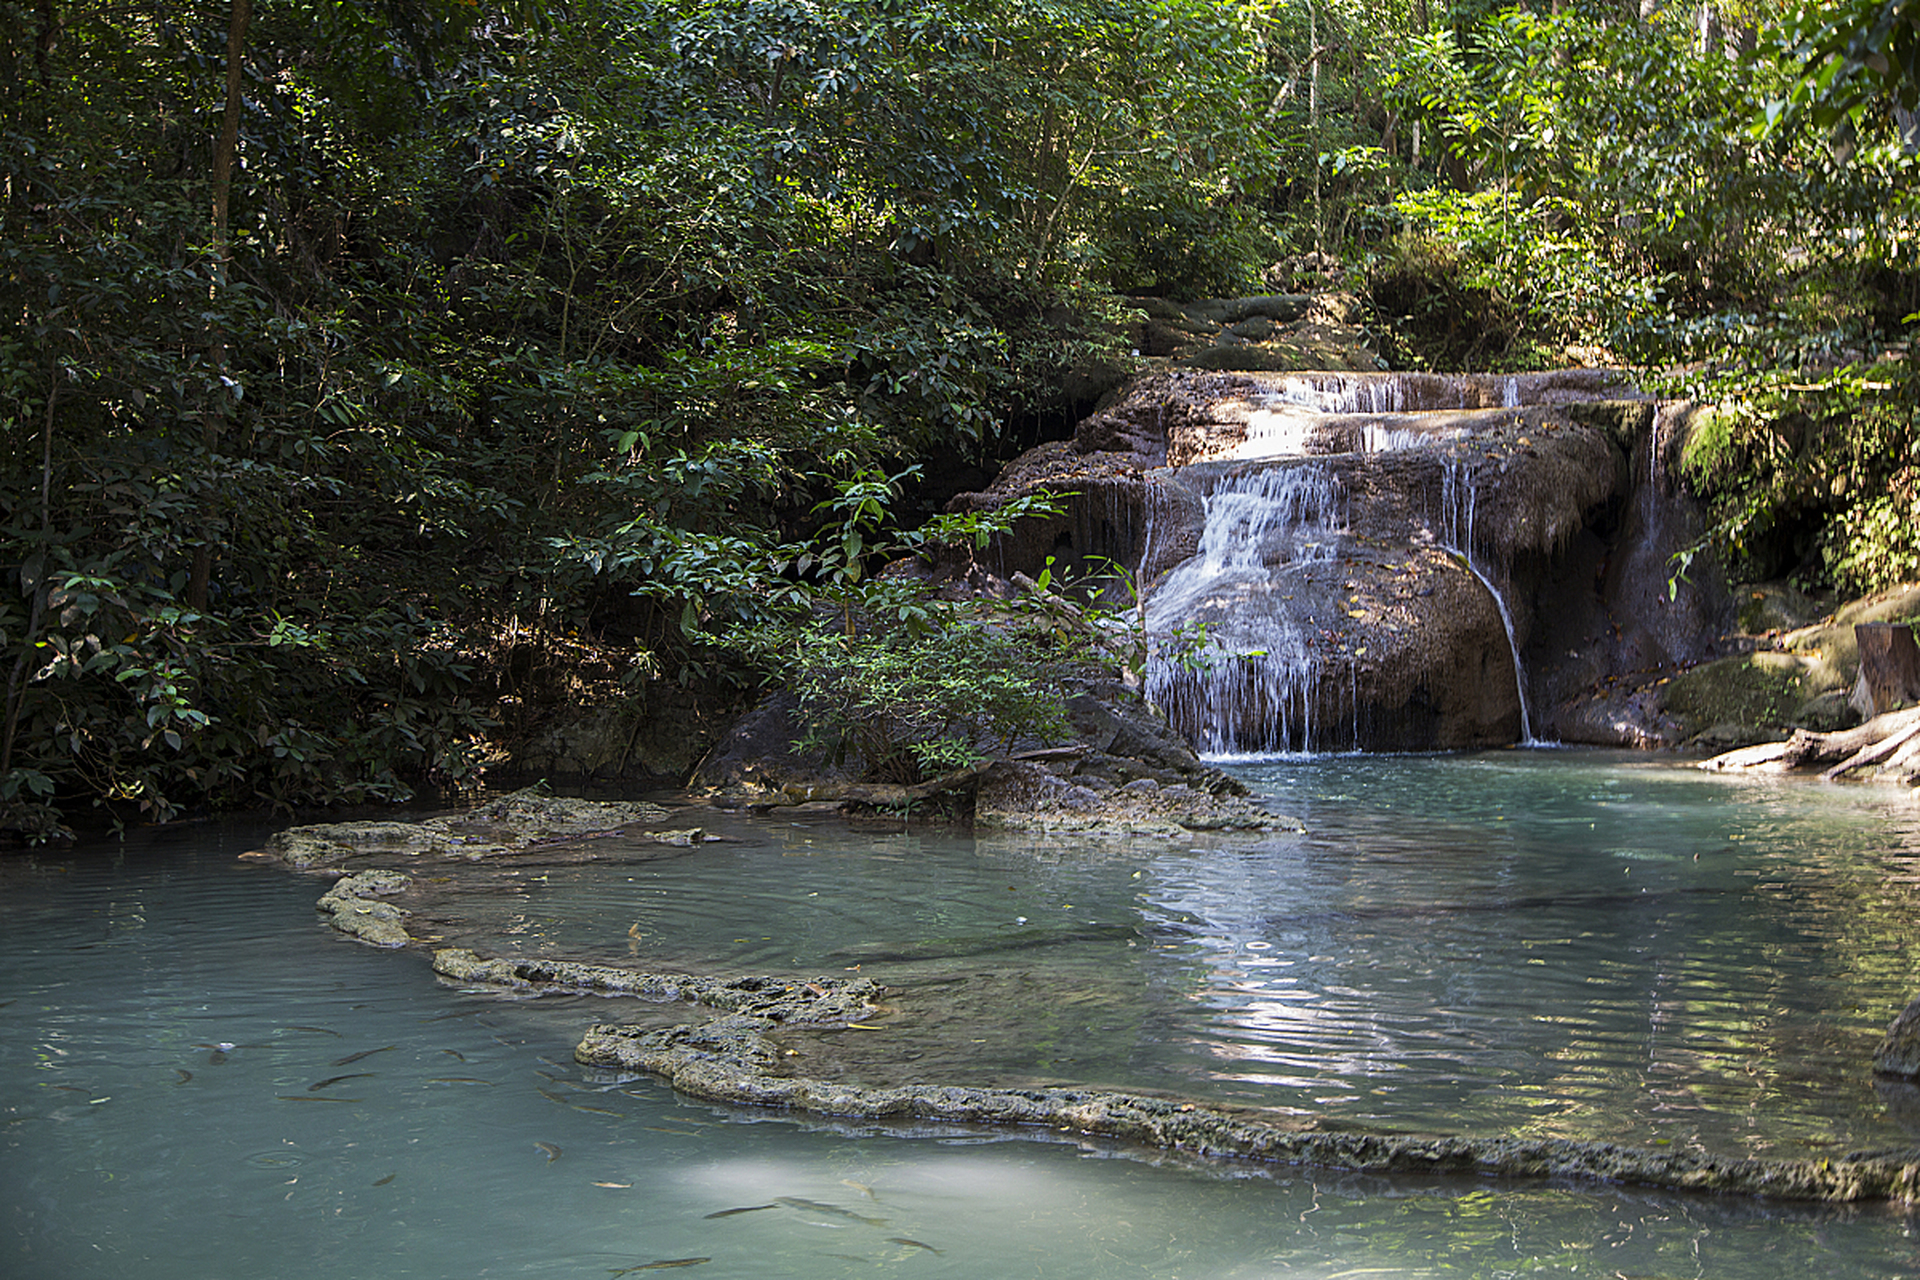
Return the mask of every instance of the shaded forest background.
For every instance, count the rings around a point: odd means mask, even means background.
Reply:
[[[982,526],[927,517],[1025,447],[1057,436],[1133,368],[1130,297],[1239,294],[1292,286],[1285,263],[1313,250],[1337,259],[1396,367],[1521,369],[1595,360],[1634,366],[1653,385],[1723,406],[1686,458],[1718,521],[1707,545],[1743,575],[1855,592],[1920,575],[1920,433],[1915,432],[1920,0],[1777,7],[1401,0],[229,0],[0,0],[0,826],[42,835],[89,801],[128,821],[239,806],[295,807],[394,799],[468,778],[488,753],[573,705],[724,713],[859,611],[974,673],[976,696],[1016,651],[957,654],[980,639],[876,565]]]

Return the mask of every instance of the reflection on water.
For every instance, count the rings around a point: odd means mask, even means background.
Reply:
[[[848,1072],[1079,1080],[1178,1089],[1403,1128],[1558,1133],[1786,1154],[1908,1141],[1869,1089],[1865,1056],[1917,979],[1906,951],[1920,831],[1898,804],[1836,787],[1738,785],[1624,757],[1510,753],[1470,759],[1334,759],[1236,766],[1310,826],[1307,837],[1061,846],[714,819],[731,841],[680,851],[640,845],[583,865],[517,868],[454,909],[502,928],[504,949],[727,972],[861,972],[903,989],[893,1030],[841,1046]],[[7,859],[0,871],[0,1273],[9,1277],[594,1275],[687,1258],[689,1276],[834,1276],[910,1268],[924,1275],[1168,1276],[1505,1275],[1534,1271],[1691,1276],[1906,1275],[1917,1267],[1903,1214],[1659,1196],[1630,1190],[1379,1179],[1305,1170],[1212,1170],[1054,1135],[882,1130],[684,1105],[655,1083],[584,1071],[568,1059],[581,1028],[624,1009],[600,998],[507,1000],[438,985],[419,956],[374,952],[314,925],[315,881],[232,862],[256,832],[183,830],[128,850]]]

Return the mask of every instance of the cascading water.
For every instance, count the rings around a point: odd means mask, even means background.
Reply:
[[[1460,433],[1458,428],[1421,420],[1436,410],[1464,410],[1487,394],[1468,383],[1428,375],[1413,393],[1404,379],[1337,375],[1291,376],[1253,396],[1244,441],[1232,456],[1244,461],[1333,452],[1381,453],[1427,446]],[[1503,403],[1518,404],[1518,380],[1507,379],[1500,393]]]
[[[1474,552],[1474,519],[1478,495],[1471,473],[1451,458],[1445,465],[1442,476],[1442,510],[1440,534],[1444,548],[1456,554],[1492,597],[1502,623],[1510,649],[1519,708],[1522,745],[1541,745],[1532,733],[1524,668],[1516,637],[1516,629],[1506,601],[1494,582],[1480,566]]]
[[[1256,587],[1330,561],[1345,523],[1345,495],[1330,470],[1316,463],[1299,463],[1223,477],[1206,500],[1206,523],[1198,553],[1174,570],[1147,601],[1146,627],[1155,644],[1146,679],[1148,696],[1194,734],[1202,750],[1212,753],[1313,751],[1327,746],[1316,738],[1315,709],[1323,664],[1308,635],[1292,618],[1247,608]]]
[[[1183,467],[1182,484],[1209,488],[1197,554],[1172,570],[1148,595],[1143,614],[1152,649],[1145,690],[1202,751],[1214,755],[1335,751],[1427,742],[1496,741],[1513,712],[1497,690],[1428,673],[1462,668],[1433,666],[1435,653],[1485,654],[1493,620],[1480,603],[1491,597],[1507,644],[1523,744],[1537,745],[1515,619],[1499,585],[1505,576],[1476,542],[1474,472],[1437,456],[1434,446],[1484,435],[1490,448],[1527,446],[1511,412],[1533,393],[1520,378],[1303,374],[1268,381],[1248,394],[1239,447],[1213,454],[1207,468]],[[1472,574],[1448,585],[1445,550]],[[1214,468],[1228,459],[1253,466],[1225,473]],[[1440,509],[1421,508],[1437,486]]]

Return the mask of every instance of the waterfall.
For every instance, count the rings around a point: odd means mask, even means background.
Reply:
[[[1304,373],[1244,381],[1220,399],[1212,437],[1199,433],[1177,481],[1204,497],[1198,551],[1148,589],[1140,613],[1148,649],[1143,691],[1206,754],[1325,752],[1405,744],[1484,742],[1505,709],[1503,686],[1465,675],[1498,662],[1485,648],[1487,619],[1476,601],[1457,615],[1434,613],[1434,584],[1418,582],[1435,567],[1417,553],[1440,543],[1464,565],[1491,599],[1507,640],[1523,745],[1537,745],[1514,608],[1501,591],[1509,573],[1478,540],[1474,471],[1443,453],[1494,448],[1548,415],[1516,416],[1548,387],[1532,376]],[[1149,524],[1141,563],[1162,534]],[[1530,445],[1520,458],[1541,457]]]
[[[1272,394],[1276,399],[1324,414],[1399,413],[1407,410],[1406,383],[1400,378],[1320,377],[1287,377]]]
[[[1332,560],[1346,521],[1345,494],[1331,471],[1317,463],[1263,468],[1223,478],[1206,498],[1206,519],[1198,553],[1175,569],[1147,600],[1146,624],[1152,647],[1146,678],[1147,694],[1208,753],[1312,751],[1325,748],[1316,729],[1316,703],[1322,696],[1322,659],[1293,617],[1253,607],[1262,586]]]
[[[1456,461],[1449,459],[1445,466],[1442,479],[1442,546],[1458,556],[1485,588],[1494,601],[1509,644],[1520,713],[1521,745],[1533,746],[1542,745],[1533,735],[1528,707],[1526,680],[1511,613],[1503,596],[1489,576],[1479,566],[1474,553],[1474,521],[1477,493],[1471,473]]]

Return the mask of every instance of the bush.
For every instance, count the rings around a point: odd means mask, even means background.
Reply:
[[[837,761],[858,760],[866,779],[911,784],[946,771],[975,764],[992,750],[1006,751],[1019,741],[1057,742],[1068,734],[1064,702],[1058,688],[1057,664],[1042,639],[1024,633],[1000,631],[978,622],[958,620],[922,636],[903,630],[874,634],[817,634],[795,651],[789,676],[808,730],[800,749],[828,748]]]

